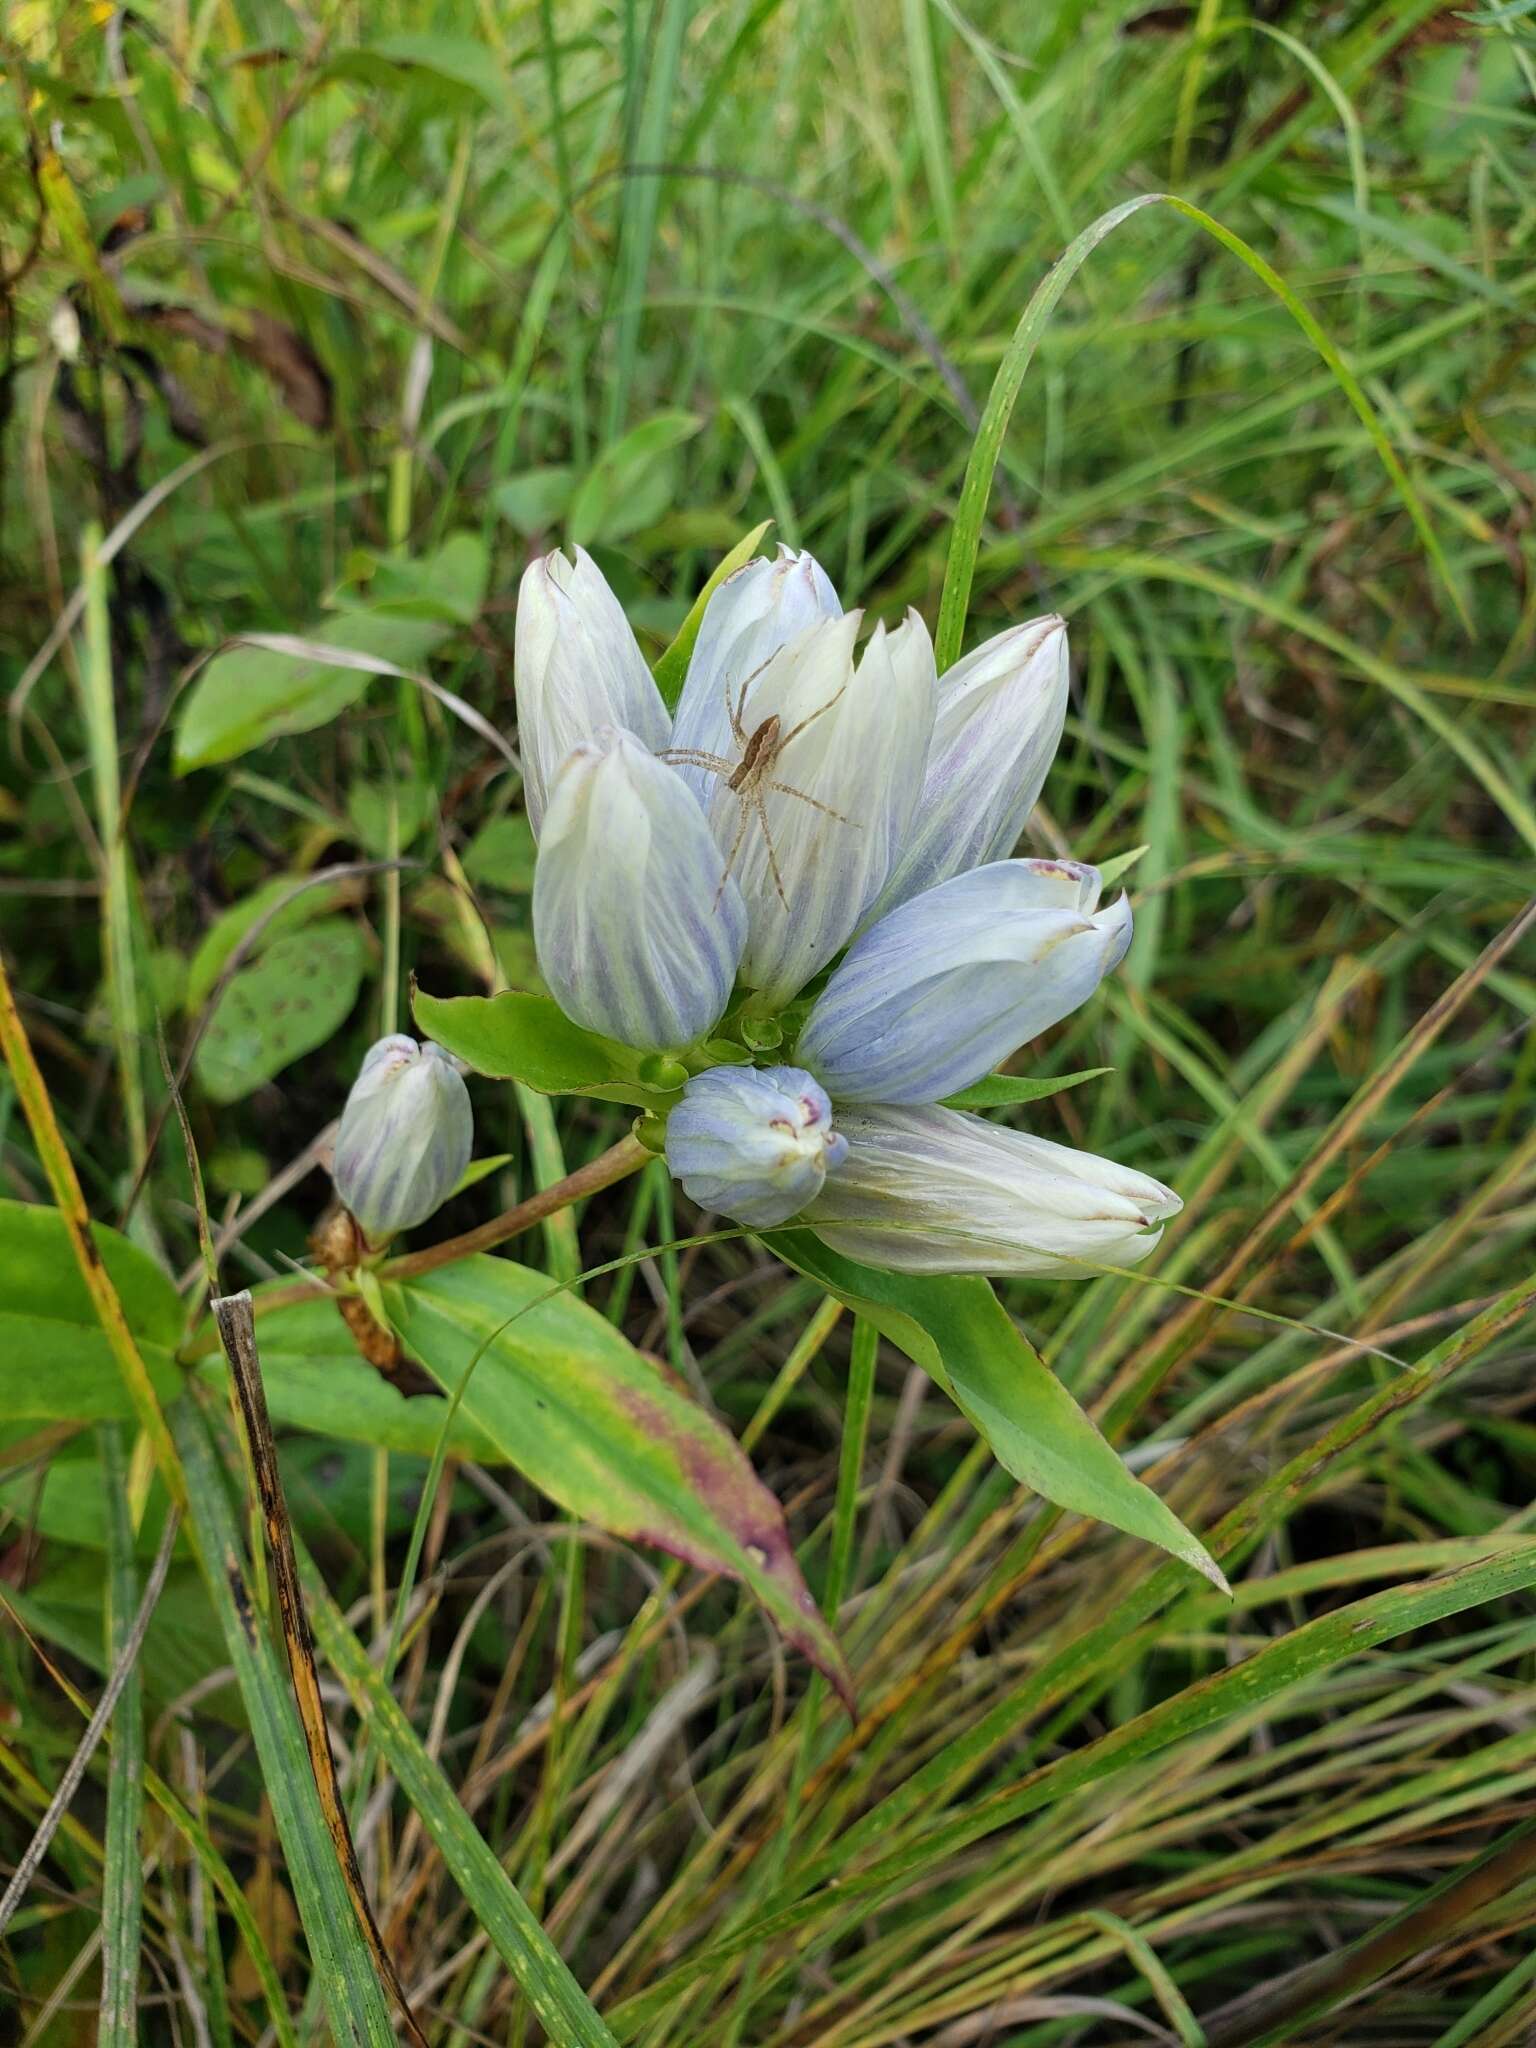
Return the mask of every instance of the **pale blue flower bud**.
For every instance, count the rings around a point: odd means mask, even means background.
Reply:
[[[833,1130],[828,1096],[811,1075],[795,1067],[720,1066],[693,1077],[667,1119],[666,1154],[669,1167],[694,1202],[752,1228],[769,1228],[795,1215],[820,1192],[829,1172],[838,1167],[848,1151],[845,1139]]]
[[[519,591],[515,632],[514,679],[526,810],[535,833],[540,831],[554,777],[572,748],[606,725],[623,726],[653,750],[666,746],[670,726],[664,704],[619,603],[591,557],[578,546],[571,562],[557,550],[533,562],[524,574]]]
[[[1099,870],[1069,861],[1012,859],[964,873],[897,907],[857,939],[813,1006],[796,1053],[839,1102],[930,1103],[963,1089],[1083,1003],[1123,957],[1132,936],[1131,912],[1126,897],[1099,912]]]
[[[1060,617],[1048,616],[1023,623],[994,637],[946,672],[940,680],[932,748],[917,816],[874,911],[877,916],[951,876],[1011,854],[1037,799],[1060,740],[1068,699],[1067,631]]]
[[[1163,1224],[1183,1207],[1178,1197],[1159,1182],[1106,1160],[951,1109],[874,1107],[837,1113],[848,1154],[803,1220],[834,1250],[859,1261],[906,1271],[1091,1278],[1097,1266],[1128,1266],[1146,1257],[1158,1242]]]
[[[766,763],[753,800],[747,783],[734,790],[718,775],[710,799],[710,824],[748,904],[749,938],[740,973],[770,1009],[788,1001],[844,944],[881,888],[914,815],[922,785],[933,721],[934,664],[927,630],[913,612],[893,634],[877,626],[856,668],[851,658],[861,614],[852,613],[811,626],[773,658],[749,690],[741,725],[746,736],[764,732],[759,759]]]
[[[430,1218],[453,1191],[469,1166],[473,1141],[472,1107],[464,1080],[450,1056],[438,1046],[395,1033],[376,1042],[366,1055],[343,1111],[334,1152],[333,1178],[337,1193],[369,1241],[377,1244]]]
[[[716,1024],[728,1004],[747,929],[744,906],[734,881],[722,882],[722,861],[700,807],[676,774],[633,735],[610,726],[573,750],[554,782],[535,865],[533,920],[539,968],[564,1013],[583,1027],[641,1050],[672,1051],[689,1045]]]
[[[839,618],[842,609],[829,579],[809,552],[797,553],[781,545],[776,560],[755,559],[722,581],[707,605],[677,708],[671,746],[733,760],[740,756],[730,723],[745,686],[782,647],[823,618]],[[708,803],[712,789],[712,770],[694,763],[679,762],[679,772],[702,802]]]

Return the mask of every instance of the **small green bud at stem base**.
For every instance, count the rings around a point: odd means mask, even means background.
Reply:
[[[653,1112],[647,1112],[636,1118],[633,1127],[633,1134],[636,1140],[651,1153],[659,1156],[665,1153],[667,1119]]]
[[[666,1054],[654,1054],[645,1058],[639,1066],[639,1078],[646,1087],[668,1093],[682,1089],[689,1077],[689,1071],[682,1061]]]
[[[702,1072],[719,1065],[742,1065],[751,1063],[751,1054],[744,1045],[733,1039],[718,1037],[705,1040],[699,1047],[690,1051],[687,1056],[691,1072]]]

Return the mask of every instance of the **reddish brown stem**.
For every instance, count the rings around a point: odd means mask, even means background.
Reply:
[[[494,1247],[560,1211],[634,1173],[653,1155],[632,1135],[627,1135],[595,1160],[473,1230],[385,1262],[378,1270],[383,1279],[407,1279]],[[254,1296],[252,1308],[258,1316],[331,1292],[316,1275]],[[185,1356],[200,1356],[217,1347],[217,1339],[199,1339],[190,1344]]]
[[[487,1251],[553,1214],[604,1189],[638,1170],[654,1155],[632,1135],[627,1135],[595,1160],[486,1223],[456,1237],[389,1260],[379,1269],[381,1278],[399,1280],[417,1276],[476,1253]]]

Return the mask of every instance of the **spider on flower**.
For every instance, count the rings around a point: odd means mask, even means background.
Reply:
[[[782,906],[789,907],[769,824],[765,798],[770,792],[795,798],[836,821],[859,830],[856,822],[800,789],[774,777],[773,771],[788,746],[843,697],[847,684],[785,733],[778,714],[771,714],[748,732],[743,721],[748,689],[769,662],[763,662],[743,680],[733,700],[729,680],[725,687],[725,704],[733,737],[741,752],[736,761],[700,748],[666,748],[657,757],[671,764],[696,766],[724,778],[726,788],[739,799],[739,823],[714,897],[717,908],[741,850],[753,814],[761,826],[771,875]]]

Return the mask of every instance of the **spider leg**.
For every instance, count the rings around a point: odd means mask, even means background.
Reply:
[[[718,909],[723,898],[723,894],[744,839],[749,821],[747,804],[742,803],[737,831],[718,884],[714,900],[714,909]]]
[[[739,747],[745,748],[747,737],[743,722],[745,698],[750,678],[743,680],[739,694],[734,700],[728,680],[725,689],[726,708],[732,734]]]
[[[804,802],[825,815],[847,825],[860,829],[858,822],[835,810],[799,789],[780,781],[771,781],[765,787],[775,792],[785,794]]]
[[[779,753],[812,723],[835,705],[846,691],[846,682],[835,694],[779,739],[777,751]]]
[[[725,687],[726,707],[733,735],[738,745],[745,749],[749,736],[743,722],[746,699],[750,686],[774,658],[771,654],[743,679],[738,693],[733,704],[729,680]]]
[[[773,881],[782,906],[788,911],[789,907],[768,820],[761,784],[754,784],[751,793],[751,800],[760,822]]]
[[[716,754],[702,749],[688,748],[670,748],[659,751],[656,757],[670,764],[693,765],[726,775],[732,773],[737,765]]]

